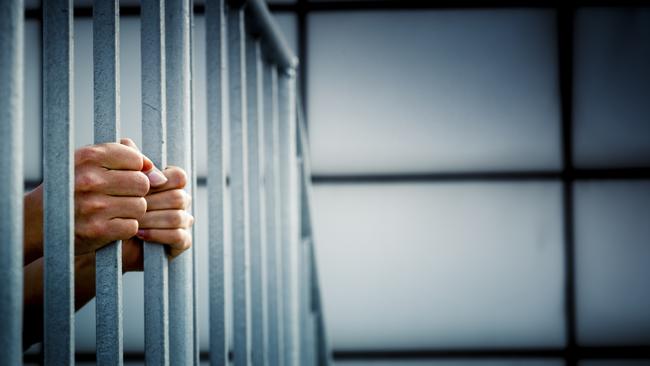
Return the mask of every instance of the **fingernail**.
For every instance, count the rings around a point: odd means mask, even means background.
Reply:
[[[140,238],[143,238],[144,236],[145,230],[143,229],[138,229],[136,236]]]
[[[155,167],[145,173],[148,177],[150,181],[150,185],[155,187],[164,184],[169,180]]]

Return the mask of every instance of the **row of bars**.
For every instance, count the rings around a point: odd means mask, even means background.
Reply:
[[[225,365],[232,359],[236,365],[325,365],[330,364],[311,229],[309,156],[304,119],[296,101],[296,59],[286,45],[262,0],[240,1],[208,0],[205,6],[208,116],[209,294],[210,364]],[[74,245],[72,109],[73,55],[73,5],[71,0],[47,0],[43,6],[43,39],[44,243],[45,274],[44,355],[46,365],[74,364]],[[143,152],[158,166],[174,165],[184,168],[191,178],[187,190],[195,198],[196,188],[192,50],[193,5],[190,0],[142,0],[141,9]],[[22,364],[22,293],[23,179],[22,128],[23,0],[8,0],[0,2],[0,118],[0,204],[0,338],[0,365]],[[170,262],[161,244],[145,243],[145,361],[152,365],[199,365],[196,251],[191,249]],[[95,143],[117,142],[119,134],[119,0],[95,0],[93,17]],[[116,241],[97,251],[97,362],[101,365],[123,365],[123,343],[121,243]],[[232,245],[232,297],[226,294],[225,219],[226,194],[230,194]],[[230,187],[226,186],[225,149],[230,146]],[[233,323],[226,322],[226,302],[232,301]],[[230,123],[230,136],[224,135],[224,123]]]

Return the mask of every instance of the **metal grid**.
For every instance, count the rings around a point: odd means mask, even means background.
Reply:
[[[298,184],[309,180],[298,176],[297,138],[298,134],[295,86],[297,61],[282,39],[266,5],[261,1],[213,1],[205,7],[207,30],[208,93],[209,159],[212,168],[208,178],[210,239],[208,244],[210,251],[210,326],[211,364],[222,365],[231,360],[236,364],[298,365],[307,355],[330,352],[315,349],[316,345],[297,338],[308,336],[298,322],[317,318],[321,307],[298,307],[312,302],[313,290],[319,287],[297,271],[314,273],[314,256],[303,257],[298,251],[300,219],[300,203]],[[76,12],[70,0],[46,2],[42,18],[44,25],[44,95],[45,267],[45,364],[69,364],[89,358],[100,364],[120,365],[134,356],[123,352],[121,242],[110,243],[97,253],[97,355],[74,354],[74,269],[73,202],[72,85],[74,66],[72,60],[73,20]],[[158,168],[171,164],[186,169],[190,182],[186,190],[193,196],[196,191],[193,108],[192,45],[193,4],[191,0],[144,0],[137,11],[141,19],[143,152]],[[145,354],[139,358],[156,365],[200,364],[201,355],[198,348],[195,251],[189,250],[170,261],[162,245],[144,242]],[[13,202],[2,209],[2,237],[14,245],[3,247],[7,259],[22,258],[22,192],[21,80],[23,4],[20,0],[3,1],[3,21],[2,46],[11,51],[2,55],[2,77],[9,87],[0,95],[8,113],[2,115],[6,152],[2,167],[14,172],[2,181],[2,189]],[[94,20],[95,143],[117,142],[119,135],[119,16],[125,13],[117,0],[97,0],[89,14]],[[1,270],[8,284],[0,303],[8,325],[0,334],[0,343],[5,351],[2,364],[21,364],[22,275],[16,259]],[[225,230],[232,230],[233,297],[225,296]],[[231,195],[232,227],[224,227],[225,194]],[[235,312],[232,329],[226,322],[225,304],[230,301]],[[226,148],[230,148],[231,168],[228,188],[224,161]],[[230,124],[230,136],[223,135],[225,123]],[[293,263],[292,267],[281,267],[280,263]],[[233,343],[228,345],[228,334],[232,334]],[[25,15],[40,17],[27,11]]]

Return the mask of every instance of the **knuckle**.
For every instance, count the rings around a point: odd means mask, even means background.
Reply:
[[[173,208],[178,208],[180,209],[185,208],[185,203],[186,199],[184,190],[176,189],[171,192],[171,196],[172,196],[170,200]]]
[[[88,222],[85,228],[85,236],[89,238],[101,238],[107,235],[107,231],[105,223],[98,219],[93,219]]]
[[[150,188],[149,184],[149,180],[148,178],[144,173],[140,172],[133,172],[133,185],[139,196],[145,196],[148,192]]]
[[[183,211],[179,210],[176,210],[168,216],[168,224],[174,227],[181,227],[183,223]]]
[[[174,243],[178,245],[182,248],[184,242],[185,236],[184,238],[185,231],[182,229],[175,229],[169,234],[171,234],[171,238]]]
[[[102,154],[102,147],[95,145],[87,146],[78,149],[75,153],[75,160],[77,164],[82,164],[99,161]]]
[[[79,213],[83,215],[91,215],[103,210],[104,210],[108,207],[108,203],[104,200],[99,197],[87,196],[82,196],[78,201],[78,205]]]
[[[102,189],[103,185],[103,179],[97,174],[90,172],[86,171],[75,175],[75,187],[77,191],[85,192],[98,191]]]

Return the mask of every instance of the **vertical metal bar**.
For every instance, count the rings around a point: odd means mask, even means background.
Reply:
[[[120,117],[119,52],[119,0],[98,0],[94,2],[93,15],[93,51],[94,73],[94,143],[116,142],[119,135]],[[96,254],[96,323],[97,361],[99,365],[123,365],[122,282],[122,242],[115,241],[98,250]]]
[[[232,208],[233,284],[234,359],[235,365],[248,365],[250,351],[250,314],[249,227],[248,196],[248,173],[246,168],[247,158],[247,139],[246,82],[244,9],[241,3],[231,3],[227,10],[228,34],[228,50],[229,92],[230,102],[229,106],[230,128],[230,185]]]
[[[189,10],[190,26],[189,36],[190,78],[190,168],[188,174],[190,180],[189,187],[192,202],[197,202],[197,181],[196,158],[195,117],[195,112],[194,97],[195,93],[194,86],[194,29],[194,1],[190,0]],[[192,285],[193,289],[193,338],[194,352],[193,350],[194,365],[199,366],[200,362],[200,346],[199,335],[198,312],[198,262],[197,249],[192,249],[192,267],[193,271],[192,275],[193,281]],[[196,226],[193,224],[191,233],[194,247],[196,248],[197,243]],[[190,207],[190,211],[193,216],[196,216],[195,204]]]
[[[225,7],[224,0],[207,0],[205,10],[207,83],[208,161],[209,165],[207,182],[209,215],[209,272],[210,364],[214,366],[227,364],[228,358],[226,333],[225,294],[225,258],[224,254],[225,240],[225,228],[224,201],[226,179],[223,128],[227,120],[226,112],[227,96],[226,83],[227,79],[226,68],[225,15]]]
[[[297,191],[298,180],[296,158],[296,120],[295,69],[282,70],[279,76],[278,88],[279,108],[279,131],[281,191],[281,206],[283,259],[284,313],[284,332],[285,364],[294,365],[299,365],[299,339],[300,335],[298,313],[299,309],[298,290],[298,280],[299,270],[298,266],[299,246],[298,198]]]
[[[165,9],[165,47],[166,51],[165,64],[166,69],[167,127],[167,163],[186,170],[190,168],[190,70],[190,55],[189,51],[190,31],[190,0],[166,0]],[[169,340],[174,349],[170,354],[170,365],[192,365],[194,361],[193,298],[192,247],[169,262],[169,314],[170,318],[169,329],[170,333]]]
[[[264,128],[265,170],[264,168],[265,195],[267,254],[267,280],[266,284],[268,299],[268,360],[270,365],[283,365],[282,307],[281,284],[282,279],[281,266],[281,232],[280,228],[281,220],[280,202],[279,161],[278,149],[279,149],[277,69],[269,63],[265,63],[263,70],[264,80],[263,84],[264,92],[263,100],[264,104]]]
[[[266,245],[264,221],[265,213],[263,208],[264,194],[262,183],[263,156],[264,152],[262,136],[263,136],[263,96],[262,84],[263,80],[262,71],[261,46],[259,41],[249,36],[246,46],[247,95],[248,139],[249,197],[250,227],[251,323],[251,358],[254,365],[266,365],[267,330],[266,317],[266,287],[263,283],[266,277]]]
[[[141,7],[141,44],[142,82],[142,109],[143,153],[149,157],[157,167],[166,167],[166,119],[165,80],[165,43],[164,37],[165,31],[164,0],[143,0]],[[163,246],[158,244],[144,242],[145,327],[145,360],[148,365],[169,365],[168,304],[168,260]]]
[[[72,364],[74,360],[74,285],[73,258],[74,254],[73,165],[73,126],[72,105],[73,83],[73,9],[71,0],[52,0],[44,3],[43,56],[43,95],[44,185],[44,329],[45,363],[52,365]]]
[[[23,136],[23,48],[24,9],[22,0],[0,1],[0,85],[0,140],[0,168],[3,172],[0,176],[0,244],[0,301],[0,350],[0,365],[22,365],[22,334],[23,274],[22,270],[23,256],[23,154],[22,150]]]

